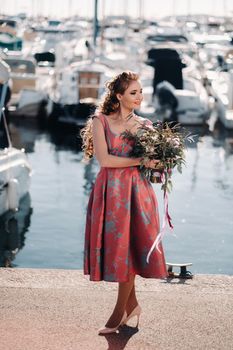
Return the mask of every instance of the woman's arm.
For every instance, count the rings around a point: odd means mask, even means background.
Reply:
[[[95,155],[101,167],[110,167],[115,168],[135,166],[140,165],[141,159],[142,158],[131,158],[115,156],[108,153],[108,149],[105,137],[105,134],[103,126],[101,122],[98,118],[94,118],[93,121],[93,140]]]

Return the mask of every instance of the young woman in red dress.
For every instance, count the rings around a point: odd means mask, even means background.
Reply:
[[[141,310],[135,293],[135,276],[139,275],[145,278],[165,278],[167,274],[162,244],[159,244],[159,250],[155,249],[150,255],[149,264],[146,260],[147,255],[160,230],[158,207],[156,197],[150,182],[140,173],[139,166],[142,159],[129,157],[133,146],[132,142],[122,138],[121,133],[126,130],[134,132],[143,124],[152,124],[149,120],[135,115],[133,110],[139,108],[143,98],[141,85],[137,74],[130,72],[123,72],[107,83],[107,92],[104,100],[92,118],[90,118],[81,133],[83,140],[83,147],[84,153],[87,158],[94,154],[101,166],[90,196],[87,212],[84,251],[84,275],[90,275],[90,281],[106,281],[119,283],[117,302],[112,313],[104,326],[98,332],[102,334],[114,332],[131,318],[136,315],[138,323]],[[150,161],[143,165],[151,168],[155,168],[157,161]]]

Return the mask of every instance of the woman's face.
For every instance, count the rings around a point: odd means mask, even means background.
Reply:
[[[142,89],[141,85],[139,81],[134,81],[130,82],[129,86],[125,91],[123,95],[119,94],[117,94],[117,98],[118,98],[122,107],[129,109],[138,109],[140,106],[143,99],[142,90]]]

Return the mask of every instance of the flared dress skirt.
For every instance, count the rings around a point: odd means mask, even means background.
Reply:
[[[167,273],[162,243],[159,244],[159,249],[154,249],[150,256],[149,263],[146,260],[147,255],[160,230],[158,206],[155,194],[151,183],[141,174],[138,166],[130,166],[132,167],[112,168],[102,167],[98,174],[90,195],[87,211],[84,247],[84,256],[83,267],[85,275],[90,275],[90,281],[127,282],[131,273],[139,275],[145,278],[165,278]],[[123,157],[128,157],[133,146],[131,141],[125,140],[118,134],[113,133],[110,128],[107,119],[108,117],[99,113],[96,117],[100,119],[104,128],[106,140],[110,154]],[[150,122],[143,118],[144,123]]]

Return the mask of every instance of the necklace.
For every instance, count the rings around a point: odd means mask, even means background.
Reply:
[[[128,115],[127,114],[126,121],[129,121],[133,116],[133,112],[129,112],[131,113]]]

